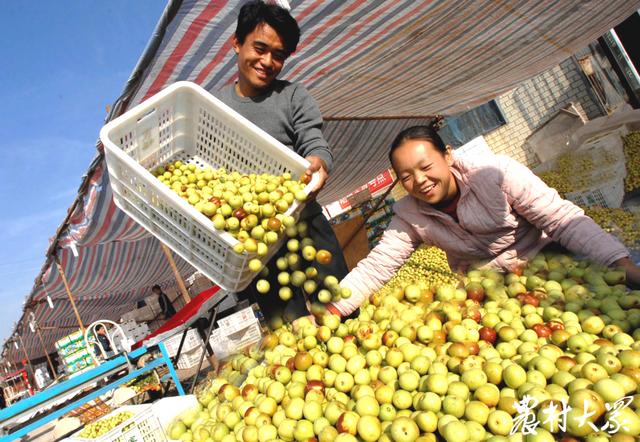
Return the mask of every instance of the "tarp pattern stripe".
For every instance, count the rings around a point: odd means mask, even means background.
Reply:
[[[398,1],[309,1],[291,2],[293,15],[299,19],[303,32],[298,51],[286,65],[282,75],[291,80],[305,82],[319,103],[324,114],[330,117],[372,117],[402,115],[424,115],[462,110],[472,104],[482,102],[563,59],[625,18],[638,7],[638,2],[615,0],[609,2],[519,1]],[[242,0],[228,0],[207,8],[208,2],[184,2],[188,12],[178,14],[183,24],[173,30],[170,44],[165,45],[150,68],[148,76],[133,101],[138,102],[177,80],[192,80],[214,89],[227,83],[235,76],[235,58],[228,44]],[[486,75],[489,69],[499,69],[503,75]],[[218,8],[221,13],[212,15],[206,12]],[[185,55],[182,60],[177,60],[177,54]]]

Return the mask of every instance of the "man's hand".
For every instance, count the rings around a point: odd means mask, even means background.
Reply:
[[[305,171],[305,175],[311,179],[312,174],[319,171],[319,180],[317,185],[308,196],[308,200],[314,200],[316,197],[319,191],[323,188],[328,177],[327,167],[325,162],[320,157],[314,156],[310,156],[306,158],[310,163],[309,168]]]
[[[615,265],[624,269],[626,273],[626,285],[631,288],[634,289],[640,288],[640,268],[629,258],[622,258],[614,263]]]

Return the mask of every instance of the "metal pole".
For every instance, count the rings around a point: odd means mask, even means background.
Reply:
[[[172,270],[185,304],[190,302],[191,298],[187,290],[183,280],[178,270],[172,255],[171,251],[164,243],[160,242],[161,247],[167,259]]]
[[[81,330],[84,334],[85,329],[76,305],[75,300],[72,293],[67,279],[65,275],[64,270],[59,262],[57,256],[55,259],[56,266],[60,274],[64,284],[67,294],[69,298],[77,320]]]
[[[213,305],[210,311],[209,321],[210,321],[205,340],[205,346],[203,347],[199,362],[191,388],[190,394],[194,394],[197,382],[202,365],[209,340],[215,325],[216,320],[218,311],[218,307],[226,298],[229,294],[228,293],[223,295],[219,301]]]

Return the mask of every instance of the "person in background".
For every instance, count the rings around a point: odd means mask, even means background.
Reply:
[[[95,354],[102,358],[103,354],[100,350],[100,346],[101,346],[105,353],[107,359],[113,354],[111,344],[107,334],[106,328],[102,324],[98,324],[95,329],[96,338],[100,345],[97,344],[98,343],[94,344],[94,350]]]
[[[152,292],[157,295],[161,311],[161,315],[160,315],[162,319],[168,319],[175,315],[176,312],[169,298],[162,290],[160,286],[156,284],[152,288]]]
[[[238,78],[236,82],[213,92],[218,99],[255,124],[280,142],[310,162],[306,175],[318,173],[320,177],[319,183],[307,201],[299,220],[307,222],[309,235],[314,241],[317,249],[325,249],[332,253],[333,259],[331,263],[318,269],[321,275],[331,274],[340,279],[347,274],[348,270],[339,244],[332,229],[315,197],[324,185],[333,164],[332,153],[322,133],[323,119],[317,104],[302,84],[285,81],[277,78],[289,56],[296,50],[300,37],[300,31],[296,21],[286,9],[259,0],[245,3],[240,10],[232,45],[237,56]],[[303,293],[299,291],[287,302],[281,300],[277,293],[277,270],[274,264],[277,258],[284,255],[287,250],[284,246],[268,264],[271,292],[266,295],[258,294],[253,283],[244,291],[239,294],[239,298],[257,301],[267,318],[282,315],[284,320],[291,322],[300,317],[309,315],[309,309]]]
[[[603,265],[623,268],[626,272],[626,281],[629,286],[640,286],[640,268],[631,260],[629,251],[615,238],[601,229],[581,208],[564,199],[526,167],[509,157],[497,155],[485,155],[479,158],[456,156],[432,127],[416,126],[402,131],[392,144],[389,156],[392,167],[408,194],[394,206],[395,215],[377,246],[341,281],[341,285],[352,289],[352,297],[327,306],[332,313],[344,316],[353,312],[374,292],[390,279],[416,248],[423,243],[439,247],[445,251],[452,269],[465,271],[471,264],[511,271],[520,268],[540,251],[554,242],[573,253],[582,255]]]

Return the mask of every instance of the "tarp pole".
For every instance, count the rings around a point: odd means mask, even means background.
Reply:
[[[43,352],[44,352],[53,376],[56,381],[58,377],[55,369],[49,354],[46,349],[39,325],[34,321],[35,322],[34,326],[40,342]]]
[[[64,284],[67,294],[69,298],[77,320],[81,330],[84,334],[85,329],[76,305],[74,297],[72,293],[67,279],[65,275],[64,270],[59,262],[56,256],[55,262]]]
[[[24,344],[24,342],[21,335],[17,334],[18,338],[20,342],[20,347],[21,345],[24,355],[26,362],[27,360],[27,364],[25,367],[25,371],[28,373],[30,371],[35,380],[35,373]]]
[[[164,243],[160,242],[161,247],[165,255],[174,274],[177,283],[185,303],[186,304],[190,302],[191,298],[187,290],[183,280],[178,270],[172,255],[171,251]]]

